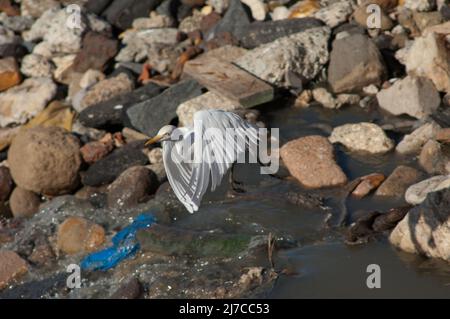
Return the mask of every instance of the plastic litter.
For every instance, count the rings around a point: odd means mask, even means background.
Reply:
[[[147,228],[156,222],[156,218],[151,213],[143,213],[138,215],[131,224],[120,231],[112,239],[112,246],[103,250],[91,254],[84,258],[80,265],[83,270],[101,270],[105,271],[114,267],[123,260],[135,255],[140,248],[140,245],[136,237],[136,234],[138,230]]]

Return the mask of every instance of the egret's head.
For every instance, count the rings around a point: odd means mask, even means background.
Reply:
[[[158,131],[157,135],[150,139],[145,143],[146,147],[148,145],[151,145],[160,142],[171,140],[172,133],[175,131],[176,127],[172,125],[167,125],[163,127]]]

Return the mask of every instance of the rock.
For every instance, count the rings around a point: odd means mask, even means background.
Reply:
[[[241,0],[241,2],[248,6],[250,8],[252,15],[253,18],[258,21],[263,21],[265,18],[267,14],[267,8],[264,2],[260,0]]]
[[[12,57],[7,57],[9,58],[0,59],[0,92],[4,91],[20,83],[21,77],[16,60]]]
[[[156,175],[150,170],[143,166],[133,166],[124,171],[108,188],[107,202],[109,207],[114,208],[120,208],[127,209],[136,206],[136,205],[149,199],[149,196],[155,193],[159,185]]]
[[[438,131],[435,137],[437,141],[441,142],[445,144],[449,144],[450,142],[450,128],[443,128]]]
[[[140,283],[138,279],[134,278],[131,279],[131,280],[125,283],[118,288],[111,297],[111,299],[137,299],[141,296],[143,292],[143,288],[141,283]]]
[[[430,32],[429,34],[416,38],[407,54],[405,63],[408,74],[426,77],[432,81],[438,91],[450,92],[450,55],[446,47],[445,36]]]
[[[327,6],[322,8],[316,12],[315,11],[314,17],[326,23],[330,28],[334,28],[343,23],[347,21],[350,16],[353,12],[353,9],[351,1],[342,1],[338,2],[334,2]]]
[[[444,174],[448,173],[447,166],[450,161],[450,155],[444,151],[443,146],[439,143],[433,140],[429,140],[423,147],[420,153],[419,158],[419,162],[422,167],[427,173],[432,174]]]
[[[200,29],[201,27],[201,22],[203,18],[203,14],[199,11],[198,10],[194,10],[191,15],[190,15],[186,17],[180,22],[178,27],[179,31],[187,34],[191,32],[193,32]]]
[[[312,91],[310,90],[303,90],[301,94],[297,97],[294,103],[294,106],[297,107],[304,108],[309,107],[311,100],[312,102],[313,96]]]
[[[221,14],[228,8],[230,1],[231,0],[207,0],[207,3],[212,6],[217,13]]]
[[[418,153],[426,142],[431,139],[435,138],[437,134],[440,129],[440,126],[436,122],[432,121],[433,122],[426,123],[422,125],[418,128],[414,130],[411,134],[405,136],[400,143],[396,146],[396,151],[402,154],[411,154]]]
[[[386,89],[382,89],[377,95],[377,99],[380,107],[385,110],[394,115],[406,114],[419,119],[424,119],[435,111],[440,106],[440,99],[439,94],[431,81],[426,78],[407,76],[406,78],[397,81],[390,87]]]
[[[194,113],[201,110],[218,109],[229,111],[235,110],[241,108],[239,104],[228,99],[222,96],[212,92],[208,92],[199,96],[184,102],[179,105],[176,111],[179,121],[183,126],[193,126],[193,119]]]
[[[135,29],[139,30],[143,29],[162,28],[168,28],[173,26],[174,22],[172,18],[168,16],[164,15],[161,15],[154,11],[152,11],[149,18],[138,18],[133,21],[133,23],[132,27]]]
[[[362,122],[363,123],[351,124],[347,124],[334,128],[328,140],[332,143],[340,143],[347,147],[350,150],[360,152],[366,152],[372,154],[380,154],[388,152],[394,148],[394,142],[388,138],[382,128],[375,124]]]
[[[162,88],[155,84],[151,83],[128,93],[123,94],[98,104],[95,104],[84,109],[79,115],[80,122],[89,127],[102,128],[109,126],[124,126],[124,118],[126,118],[126,110],[130,107],[144,101],[151,99],[161,93]]]
[[[19,255],[12,251],[6,250],[2,250],[0,253],[0,290],[4,289],[14,281],[24,275],[28,272],[28,266],[25,260],[22,259]]]
[[[86,219],[79,217],[68,217],[63,223],[59,225],[57,233],[57,249],[69,255],[92,252],[98,250],[105,241],[105,232],[102,226],[96,224]]]
[[[352,192],[352,195],[358,198],[362,198],[368,195],[371,191],[375,189],[385,180],[385,176],[382,174],[376,173],[375,173],[361,177],[361,181]]]
[[[108,22],[120,29],[124,30],[129,28],[132,26],[132,22],[137,18],[144,17],[148,17],[151,11],[155,9],[159,5],[161,1],[159,0],[114,0],[103,12],[103,14],[106,18]]]
[[[314,28],[285,37],[280,38],[272,42],[260,46],[250,51],[236,61],[237,65],[263,80],[268,82],[277,86],[294,87],[301,87],[302,83],[314,78],[328,61],[328,41],[330,34],[330,29],[327,27]]]
[[[394,197],[399,198],[403,198],[404,194],[408,187],[422,179],[423,175],[422,173],[415,169],[407,166],[399,165],[401,166],[396,167],[389,177],[385,180],[377,190],[375,195],[380,196]]]
[[[40,199],[39,196],[32,192],[21,188],[17,186],[12,193],[10,199],[10,205],[12,213],[15,218],[31,218],[34,214],[38,212],[39,207],[40,203]]]
[[[105,142],[100,141],[96,141],[90,142],[81,147],[80,151],[84,161],[89,164],[92,164],[103,158],[107,155],[113,150],[114,146],[113,140],[111,139]]]
[[[354,18],[357,23],[362,26],[368,29],[380,29],[384,31],[392,29],[394,25],[393,21],[390,18],[382,9],[380,12],[380,21],[381,23],[379,28],[377,27],[372,27],[369,23],[373,21],[369,18],[373,16],[373,11],[369,10],[368,5],[363,5],[358,7],[357,7],[354,12]]]
[[[361,99],[358,94],[347,94],[343,93],[337,95],[336,99],[338,107],[339,108],[344,105],[356,105],[360,103]]]
[[[51,78],[53,74],[55,68],[53,64],[45,57],[37,54],[29,54],[24,57],[22,61],[21,68],[21,72],[25,75],[29,77],[46,77]]]
[[[386,76],[386,69],[382,59],[381,55],[373,41],[361,34],[353,34],[342,39],[334,41],[330,56],[330,64],[328,70],[328,80],[332,88],[335,93],[358,91],[371,84],[380,85]]]
[[[172,86],[159,95],[150,99],[131,106],[126,112],[130,122],[134,128],[150,136],[154,136],[161,127],[170,123],[170,121],[176,117],[176,108],[182,103],[186,101],[202,94],[201,86],[194,80],[187,80],[178,83]]]
[[[430,11],[435,8],[436,4],[436,0],[404,0],[404,7],[415,11]]]
[[[276,21],[288,19],[290,13],[288,8],[284,6],[279,6],[275,8],[274,8],[272,12],[271,13],[271,17],[273,21]]]
[[[160,185],[166,182],[167,182],[167,176],[164,165],[162,162],[158,162],[158,163],[147,165],[146,168],[147,168],[153,172],[157,177],[157,179]]]
[[[76,55],[72,54],[67,54],[69,55],[60,56],[56,56],[52,58],[52,61],[56,68],[55,69],[53,73],[54,80],[60,83],[67,84],[71,85],[70,84],[74,75],[72,71],[72,69]]]
[[[393,245],[406,252],[423,255],[434,258],[441,258],[450,262],[450,220],[448,207],[450,207],[450,190],[446,189],[438,192],[430,193],[422,204],[410,210],[403,220],[397,225],[390,235],[389,240]]]
[[[5,202],[9,197],[12,191],[14,184],[10,171],[7,167],[2,166],[1,168],[0,166],[0,202]]]
[[[416,25],[422,33],[423,33],[426,28],[441,24],[442,22],[442,17],[440,12],[436,11],[434,12],[413,12],[413,18]]]
[[[314,28],[323,26],[323,24],[320,20],[312,18],[304,18],[302,19],[290,19],[274,21],[255,22],[251,24],[243,30],[240,40],[242,46],[249,49],[254,48],[260,45],[272,42],[280,38],[288,36]]]
[[[30,16],[36,18],[37,18],[41,17],[44,12],[50,9],[55,8],[60,8],[60,2],[55,0],[22,0],[21,3],[21,14],[24,16]]]
[[[330,93],[324,88],[315,88],[312,92],[312,93],[314,100],[323,105],[325,108],[334,109],[338,108],[338,105],[336,100],[331,93]]]
[[[229,4],[228,8],[221,21],[206,35],[206,39],[210,39],[219,34],[227,33],[231,34],[234,38],[238,39],[242,39],[242,33],[245,33],[246,28],[250,25],[250,19],[243,5],[240,0],[229,0]]]
[[[105,79],[99,82],[92,87],[86,94],[81,101],[81,108],[84,109],[89,106],[94,105],[133,91],[134,87],[134,84],[126,74],[122,73],[114,77]]]
[[[0,94],[0,104],[2,107],[0,110],[0,128],[11,124],[22,124],[42,111],[47,104],[56,94],[56,86],[51,79],[45,78],[31,78],[25,80],[22,84],[14,87],[5,92]]]
[[[142,151],[143,145],[143,141],[139,141],[135,142],[129,143],[122,147],[114,150],[114,151],[105,157],[91,165],[81,178],[84,185],[93,186],[98,186],[107,184],[112,182],[125,170],[130,167],[138,165],[144,165],[148,163],[148,158]]]
[[[110,38],[102,34],[91,32],[89,32],[84,36],[81,50],[77,53],[73,67],[74,71],[83,73],[90,69],[94,69],[103,71],[108,61],[116,55],[118,51],[118,41]]]
[[[446,175],[438,175],[425,180],[418,183],[410,186],[407,190],[405,194],[405,198],[407,202],[413,205],[417,205],[422,203],[426,198],[429,193],[436,192],[450,187],[450,177]]]
[[[52,249],[52,248],[48,242],[42,242],[44,243],[35,244],[35,248],[34,246],[32,253],[26,258],[33,264],[39,267],[46,267],[50,266],[54,261],[55,257],[55,255]]]
[[[148,154],[148,157],[151,164],[162,163],[163,163],[163,153],[162,148],[156,147],[157,148],[153,148]]]
[[[325,137],[317,136],[308,136],[291,141],[287,143],[281,148],[280,153],[282,159],[289,171],[300,183],[309,188],[318,188],[342,185],[348,181],[344,173],[334,160],[333,147]]]
[[[8,153],[8,162],[10,166],[11,174],[16,184],[20,187],[39,194],[52,195],[58,195],[68,193],[76,187],[78,183],[78,174],[81,163],[81,157],[79,151],[79,144],[78,139],[64,130],[56,127],[49,127],[45,128],[40,126],[26,130],[21,130],[13,140]]]

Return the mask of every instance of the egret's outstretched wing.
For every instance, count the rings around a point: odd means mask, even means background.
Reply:
[[[186,131],[183,136],[183,142],[169,142],[164,152],[164,160],[169,181],[177,197],[186,207],[188,211],[193,212],[198,210],[201,200],[211,182],[212,192],[218,186],[233,163],[244,156],[247,148],[250,156],[256,160],[257,156],[258,136],[257,128],[250,124],[234,113],[217,110],[195,112],[194,119],[194,129]],[[186,162],[173,161],[173,157],[179,155],[186,150],[186,145],[190,146],[189,151],[189,157],[194,160],[190,163]],[[180,144],[184,144],[184,149],[181,148]]]

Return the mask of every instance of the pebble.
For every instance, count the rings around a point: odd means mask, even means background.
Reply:
[[[413,253],[435,258],[440,258],[446,261],[450,261],[450,219],[448,207],[450,206],[450,188],[438,192],[430,193],[422,204],[410,210],[403,220],[399,223],[389,236],[390,243],[402,250],[409,253]]]
[[[401,141],[396,147],[396,151],[401,154],[412,154],[420,152],[424,144],[429,140],[435,138],[440,129],[440,127],[436,122],[432,121],[433,122],[426,123],[422,125],[416,129],[410,134],[405,136]]]
[[[124,171],[108,188],[107,202],[110,208],[115,208],[126,209],[131,208],[142,202],[148,200],[150,195],[153,195],[156,191],[159,185],[157,177],[154,172],[143,166],[133,166]]]
[[[12,57],[7,57],[9,58],[0,59],[0,92],[4,91],[19,84],[21,81],[21,77],[16,60]]]
[[[129,28],[132,26],[132,22],[137,18],[144,17],[148,17],[151,11],[155,9],[160,4],[159,0],[134,1],[124,0],[116,0],[109,3],[106,7],[101,9],[102,13],[101,15],[105,17],[107,21],[119,29],[124,30]]]
[[[51,78],[55,69],[55,67],[49,59],[41,55],[35,54],[29,54],[24,57],[22,61],[21,68],[21,72],[28,77],[46,77]]]
[[[18,279],[28,273],[28,267],[27,262],[23,259],[16,253],[12,251],[6,250],[0,250],[0,291],[10,285],[14,280]]]
[[[5,202],[9,197],[13,189],[14,184],[9,168],[3,166],[1,167],[0,168],[0,202]]]
[[[321,104],[326,108],[333,109],[335,109],[339,107],[337,102],[333,95],[324,88],[316,88],[312,90],[312,93],[314,100]]]
[[[102,141],[93,141],[86,144],[80,148],[81,155],[84,161],[89,164],[92,164],[103,158],[107,155],[112,151],[114,147],[114,143],[111,136],[110,140]]]
[[[250,25],[251,20],[246,10],[240,0],[228,0],[229,2],[228,8],[223,16],[222,20],[218,22],[216,26],[206,35],[206,39],[212,38],[220,34],[228,33],[232,35],[235,39],[241,39],[243,34]]]
[[[362,198],[366,196],[372,191],[378,187],[385,179],[385,175],[378,173],[375,173],[361,177],[361,181],[352,192],[352,195],[358,198]]]
[[[0,128],[11,124],[22,124],[36,115],[44,109],[47,104],[56,94],[56,86],[51,79],[45,78],[28,78],[21,84],[12,88],[7,91],[0,94],[0,104],[3,108],[0,108]]]
[[[57,195],[69,193],[78,185],[79,177],[79,172],[82,160],[79,151],[79,143],[78,139],[66,131],[56,127],[38,127],[40,126],[26,130],[21,130],[13,140],[8,153],[8,162],[10,166],[11,174],[16,184],[20,187],[39,194],[52,195]]]
[[[273,21],[284,20],[288,18],[290,13],[287,7],[283,6],[277,6],[271,13],[271,17]]]
[[[408,166],[400,165],[394,169],[394,170],[376,191],[375,195],[380,196],[403,198],[404,194],[409,186],[417,182],[423,178],[423,174],[417,170],[413,168]]]
[[[388,152],[394,148],[394,143],[378,125],[371,123],[361,122],[363,123],[351,124],[347,124],[334,128],[332,133],[329,139],[331,143],[340,143],[347,147],[349,150],[359,152],[366,152],[372,154],[382,154]]]
[[[143,288],[141,283],[140,283],[138,279],[134,278],[132,278],[132,279],[126,282],[117,289],[111,297],[111,299],[137,299],[141,296],[143,292]]]
[[[10,198],[10,205],[12,213],[15,218],[30,218],[38,212],[39,207],[40,203],[40,199],[38,195],[30,191],[23,189],[17,186],[13,191]]]
[[[369,11],[367,5],[363,5],[356,8],[354,12],[354,18],[357,23],[362,26],[368,29],[380,29],[384,31],[392,29],[394,25],[393,21],[390,18],[382,9],[380,12],[381,16],[380,17],[380,28],[369,28],[370,25],[369,22],[372,22],[370,18],[373,16],[373,12]]]
[[[377,99],[380,107],[391,114],[396,115],[406,114],[419,119],[423,119],[427,117],[439,107],[441,101],[439,94],[432,82],[426,78],[422,77],[416,77],[408,76],[403,79],[397,81],[391,86],[389,88],[383,89],[377,94]]]
[[[267,9],[266,5],[263,1],[259,0],[241,0],[241,2],[248,6],[250,8],[252,15],[253,18],[258,21],[263,21],[266,17],[267,13]]]
[[[417,205],[422,203],[426,198],[429,193],[435,192],[443,189],[450,188],[450,177],[447,175],[438,175],[425,180],[410,186],[407,190],[405,194],[405,198],[407,202],[413,205]]]
[[[162,148],[158,147],[156,147],[149,151],[148,156],[150,163],[153,164],[162,163],[163,161],[163,152]]]
[[[436,0],[404,0],[404,7],[415,11],[429,11],[434,8],[436,4]]]
[[[371,84],[380,85],[386,76],[386,69],[379,51],[374,42],[364,35],[358,34],[352,34],[342,39],[334,41],[330,55],[330,62],[328,70],[328,80],[334,92],[338,93],[358,91]]]
[[[289,171],[300,183],[309,188],[320,188],[341,185],[347,183],[347,178],[342,170],[336,163],[334,157],[333,145],[325,137],[317,136],[308,136],[291,141],[282,146],[280,153],[282,159]]]
[[[426,172],[430,174],[443,174],[450,173],[447,168],[450,161],[450,156],[444,150],[443,146],[439,143],[433,140],[429,140],[423,147],[420,153],[419,158],[419,163]]]
[[[55,0],[22,0],[20,9],[23,16],[30,16],[34,18],[38,18],[42,16],[43,13],[50,9],[55,8],[59,8],[60,6],[60,2]]]
[[[334,28],[347,21],[350,16],[353,12],[352,2],[347,0],[336,2],[322,8],[316,12],[315,11],[314,17],[325,22],[330,28]]]
[[[436,137],[436,140],[445,144],[449,144],[450,142],[450,128],[443,128],[438,131],[435,137]]]
[[[78,217],[68,217],[58,227],[56,243],[57,249],[62,252],[69,255],[92,252],[97,250],[102,246],[105,241],[105,231],[103,227],[84,218]]]

